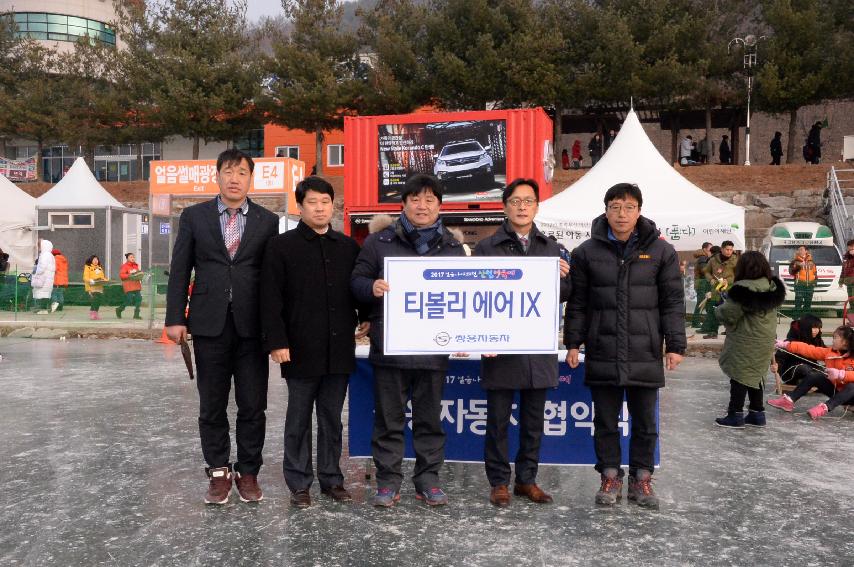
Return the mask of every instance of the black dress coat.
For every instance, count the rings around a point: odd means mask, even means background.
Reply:
[[[261,331],[259,307],[260,277],[263,254],[268,240],[278,233],[278,216],[250,201],[243,235],[234,258],[230,258],[225,246],[216,198],[184,209],[181,215],[173,251],[167,293],[166,325],[188,325],[189,332],[196,336],[216,337],[222,333],[231,302],[234,322],[238,336],[245,338],[260,337]],[[188,288],[193,270],[195,275],[189,318],[185,317]]]
[[[660,234],[654,222],[642,216],[638,218],[636,243],[628,246],[621,256],[618,244],[608,238],[608,223],[604,214],[593,220],[590,239],[578,246],[572,253],[572,292],[567,306],[563,341],[569,350],[585,344],[585,383],[589,386],[621,386],[664,387],[662,350],[665,343],[667,352],[683,354],[686,349],[684,291],[678,257],[672,245],[659,238]]]
[[[360,247],[352,238],[330,228],[326,234],[321,235],[301,221],[296,228],[274,237],[268,242],[264,258],[261,282],[261,307],[264,347],[268,351],[285,348],[290,349],[290,362],[281,364],[282,375],[291,378],[313,377],[334,374],[350,374],[355,368],[355,347],[354,330],[358,323],[357,305],[350,290],[350,278]]]
[[[557,357],[553,354],[510,354],[481,358],[481,386],[485,389],[537,389],[557,387],[559,378]],[[511,256],[560,257],[560,248],[558,243],[543,235],[534,224],[529,235],[529,247],[526,254],[510,224],[506,220],[491,237],[480,240],[474,252],[474,256]],[[571,280],[567,277],[560,280],[560,302],[568,301],[571,289]]]
[[[373,282],[377,279],[384,279],[384,257],[410,257],[419,255],[403,231],[399,219],[390,226],[379,232],[369,235],[365,241],[356,263],[351,280],[351,289],[360,303],[371,305],[370,351],[369,360],[376,365],[395,368],[446,371],[448,364],[449,355],[402,355],[386,356],[383,349],[384,317],[383,299],[374,297],[372,292]],[[447,229],[443,227],[443,231],[438,241],[422,256],[466,256],[462,246]]]

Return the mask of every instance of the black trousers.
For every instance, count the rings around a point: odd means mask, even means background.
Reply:
[[[487,391],[487,420],[484,451],[484,458],[487,477],[491,486],[506,485],[510,484],[511,470],[509,462],[507,430],[510,420],[515,390],[500,389]],[[539,456],[544,423],[544,413],[547,389],[524,389],[519,391],[520,395],[519,408],[519,447],[515,462],[516,483],[525,484],[535,483],[538,470]]]
[[[230,442],[227,409],[233,376],[237,411],[236,426],[237,460],[233,469],[243,474],[257,474],[262,464],[262,453],[265,437],[267,396],[269,367],[260,337],[246,338],[237,335],[232,313],[228,312],[222,334],[215,337],[194,336],[193,340],[197,371],[197,384],[200,402],[199,427],[203,455],[208,467],[221,467],[230,465]]]
[[[654,473],[654,455],[658,434],[655,419],[655,410],[658,390],[654,388],[607,386],[595,386],[590,388],[594,405],[594,446],[597,459],[596,470],[601,473],[607,468],[616,468],[622,477],[619,417],[625,399],[632,422],[629,455],[629,472],[633,477],[639,468]]]
[[[404,451],[404,440],[405,414],[407,401],[411,396],[413,442],[416,459],[412,481],[419,492],[439,486],[438,471],[444,461],[445,434],[440,421],[442,393],[446,371],[402,369],[374,365],[375,420],[372,441],[372,450],[378,488],[400,489],[403,477],[401,467]]]
[[[312,465],[312,414],[315,407],[317,414],[317,476],[322,489],[344,484],[344,477],[339,466],[342,450],[342,424],[341,415],[347,390],[349,376],[344,373],[323,376],[299,378],[287,378],[288,401],[284,433],[284,451],[283,472],[287,486],[292,491],[308,489],[312,484],[314,477]]]
[[[811,370],[803,372],[805,376],[798,385],[789,395],[790,399],[795,402],[807,393],[814,387],[821,393],[828,396],[829,400],[826,403],[829,412],[840,405],[844,405],[854,403],[854,383],[848,383],[841,389],[837,391],[835,387],[827,377],[825,373],[820,370]]]
[[[728,412],[732,413],[739,412],[743,412],[744,405],[746,398],[750,398],[748,407],[750,411],[760,412],[764,411],[764,394],[762,388],[751,388],[741,383],[731,379],[730,382],[730,399],[728,407]]]

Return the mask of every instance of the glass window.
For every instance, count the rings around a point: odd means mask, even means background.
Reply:
[[[70,222],[70,215],[66,214],[49,213],[49,222],[54,226],[68,226]]]
[[[61,212],[48,212],[48,223],[55,228],[90,228],[94,226],[94,213],[90,212],[79,213]]]
[[[49,35],[45,32],[40,32],[36,31],[36,32],[31,31],[26,34],[29,37],[33,39],[42,40],[47,40]]]
[[[51,33],[55,33],[68,34],[68,26],[64,24],[48,23],[48,31]]]
[[[50,40],[59,41],[69,41],[69,36],[65,34],[53,33],[49,33],[48,35],[48,39]]]
[[[84,27],[73,26],[69,25],[68,28],[68,33],[72,35],[79,36],[84,36],[88,34],[88,30]]]
[[[71,25],[83,27],[87,27],[88,19],[70,16],[68,18],[68,24]]]
[[[299,160],[300,150],[299,146],[277,146],[275,155],[278,157],[287,157]]]
[[[83,213],[81,214],[72,214],[72,224],[75,226],[92,226],[93,222],[93,213]]]
[[[14,21],[18,23],[23,23],[27,22],[27,14],[25,13],[15,13],[14,16]]]
[[[64,15],[52,14],[47,14],[47,20],[49,23],[66,24],[68,23],[68,17]]]
[[[34,32],[32,31],[41,32],[47,32],[48,28],[48,23],[32,23],[32,22],[27,25],[27,31]]]
[[[29,22],[47,22],[47,14],[43,13],[27,13],[27,18]]]
[[[808,249],[817,265],[841,265],[841,260],[839,254],[834,246],[815,246]],[[772,265],[777,264],[789,264],[793,259],[799,245],[776,245],[771,247],[769,261]]]
[[[327,164],[329,166],[344,166],[344,145],[329,145],[327,151],[328,155]]]

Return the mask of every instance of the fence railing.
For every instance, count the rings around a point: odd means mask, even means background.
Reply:
[[[827,175],[827,197],[829,204],[831,221],[836,245],[842,251],[846,251],[846,242],[854,237],[854,220],[849,213],[845,200],[845,190],[854,190],[854,169],[837,170],[835,167],[831,167]]]
[[[165,266],[154,266],[145,272],[141,280],[139,317],[136,317],[136,298],[126,296],[121,281],[111,280],[103,284],[101,293],[94,294],[86,291],[84,283],[71,280],[67,286],[53,286],[51,298],[39,300],[34,298],[31,282],[32,273],[13,269],[0,275],[0,323],[6,321],[44,323],[56,322],[59,327],[82,323],[94,325],[105,324],[150,328],[161,325],[164,318],[168,277]],[[93,318],[92,311],[96,309],[98,316]]]

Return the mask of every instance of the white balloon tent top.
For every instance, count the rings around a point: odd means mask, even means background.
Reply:
[[[49,190],[36,200],[39,208],[66,207],[109,207],[124,208],[123,204],[117,200],[101,186],[82,157],[78,157],[60,181]]]
[[[683,177],[662,156],[647,136],[635,112],[630,110],[618,134],[608,150],[595,166],[580,179],[560,193],[542,202],[535,221],[540,230],[555,237],[571,250],[589,238],[592,220],[605,211],[604,196],[607,190],[617,183],[625,182],[637,184],[643,193],[642,215],[654,221],[665,239],[679,251],[696,250],[706,241],[718,245],[725,240],[733,241],[736,249],[745,249],[744,222],[744,209],[719,199],[707,193]]]

